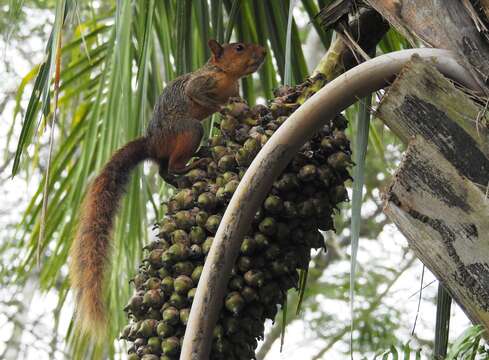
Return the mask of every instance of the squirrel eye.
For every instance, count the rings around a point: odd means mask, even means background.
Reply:
[[[241,44],[237,44],[235,47],[236,51],[237,51],[239,52],[244,50],[244,46]]]

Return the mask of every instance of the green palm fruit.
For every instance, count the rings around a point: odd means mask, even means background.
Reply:
[[[180,320],[183,325],[186,326],[189,318],[190,310],[189,308],[185,308],[180,310]]]
[[[213,179],[217,176],[218,170],[218,166],[216,161],[212,161],[209,157],[208,159],[207,172],[209,179]]]
[[[258,226],[259,230],[266,235],[270,236],[275,234],[275,233],[277,229],[276,220],[272,217],[267,217],[262,220]]]
[[[238,174],[232,171],[226,171],[222,176],[224,182],[223,185],[225,185],[229,182],[233,180],[237,180],[239,179]]]
[[[193,226],[190,231],[189,236],[190,242],[193,244],[201,244],[205,241],[206,237],[206,233],[203,227],[199,226]]]
[[[149,290],[144,294],[143,299],[143,305],[154,307],[160,306],[163,302],[164,298],[162,292],[159,290]]]
[[[165,338],[171,336],[175,333],[175,329],[169,324],[165,321],[161,320],[163,321],[159,321],[157,325],[156,330],[157,335],[161,338]]]
[[[232,292],[227,295],[227,296],[225,300],[225,308],[233,314],[238,315],[243,308],[245,304],[245,301],[239,292]]]
[[[161,282],[161,287],[165,294],[171,294],[174,290],[174,280],[172,276],[168,276],[164,278],[163,278]]]
[[[215,195],[213,193],[209,192],[205,192],[201,194],[200,194],[197,201],[200,208],[204,209],[206,211],[213,211],[217,204],[217,199]]]
[[[210,250],[214,238],[212,237],[207,237],[203,244],[202,245],[202,250],[205,255],[207,255]]]
[[[154,336],[155,337],[150,337],[148,340],[147,345],[149,348],[151,353],[155,354],[159,354],[161,351],[161,341],[158,337]],[[155,358],[159,360],[159,358],[157,357]]]
[[[161,320],[161,315],[159,310],[155,308],[151,307],[153,308],[149,308],[146,314],[144,314],[144,317],[147,318],[155,320]],[[140,313],[139,315],[141,315]]]
[[[237,180],[230,180],[224,187],[224,196],[228,199],[230,199],[234,193],[239,184],[239,181]]]
[[[199,195],[207,190],[208,186],[208,183],[205,181],[196,181],[192,186],[193,193],[198,196]]]
[[[141,325],[138,330],[138,336],[143,336],[141,337],[147,338],[152,336],[156,334],[156,327],[158,322],[156,320],[152,319],[147,319],[142,321]]]
[[[314,180],[316,178],[317,170],[316,166],[312,164],[307,164],[309,165],[304,165],[299,171],[298,177],[300,181],[306,182]]]
[[[212,149],[216,148],[217,146],[221,146],[225,144],[225,140],[223,136],[219,134],[213,136],[209,139],[210,145]]]
[[[240,101],[232,101],[238,99],[231,99],[226,109],[229,115],[239,120],[244,118],[250,115],[251,111],[251,110],[248,105],[244,102]]]
[[[320,145],[322,150],[327,154],[332,154],[330,153],[334,152],[334,145],[332,139],[329,137],[324,137],[321,141]]]
[[[251,269],[252,265],[253,265],[252,260],[250,257],[244,256],[240,256],[238,259],[236,264],[238,269],[241,273],[244,273]]]
[[[341,131],[335,130],[333,133],[333,137],[332,141],[334,146],[337,148],[344,149],[349,146],[350,141],[348,139],[343,131]]]
[[[215,234],[216,233],[222,217],[221,215],[211,215],[207,220],[205,226],[205,227],[211,234]]]
[[[161,349],[164,355],[173,356],[175,356],[179,354],[180,350],[180,342],[179,338],[172,336],[173,337],[165,338],[161,343]]]
[[[160,229],[161,230],[159,236],[160,234],[162,235],[171,233],[177,229],[177,227],[173,219],[167,218],[165,218],[162,223]]]
[[[170,237],[172,242],[175,244],[176,243],[183,244],[185,245],[190,243],[190,240],[188,234],[185,230],[179,229],[171,233]]]
[[[196,287],[191,289],[190,289],[188,293],[187,294],[187,300],[190,302],[188,303],[192,303],[195,296],[195,294],[197,289]]]
[[[150,264],[155,268],[158,269],[162,266],[163,266],[162,257],[162,255],[164,251],[163,249],[155,249],[150,252],[148,257],[147,259]]]
[[[192,261],[194,260],[198,260],[203,258],[204,254],[201,246],[196,244],[194,244],[190,246],[190,252],[189,257]]]
[[[249,153],[252,158],[253,158],[257,155],[261,148],[261,145],[259,141],[253,138],[249,138],[244,142],[243,149],[244,149]]]
[[[195,217],[190,211],[186,210],[184,210],[177,212],[174,216],[175,222],[178,228],[186,231],[190,231],[190,230],[195,224]]]
[[[207,220],[209,215],[208,214],[206,211],[199,211],[196,215],[196,224],[201,227],[205,227],[205,224]]]
[[[150,252],[153,250],[158,249],[164,249],[164,250],[169,247],[169,244],[164,240],[157,240],[143,247],[143,250],[146,250]]]
[[[235,133],[235,135],[234,139],[237,143],[242,144],[247,140],[249,131],[251,126],[253,126],[248,124],[243,124],[239,126]]]
[[[214,146],[211,151],[213,159],[217,162],[224,156],[229,154],[229,150],[227,147],[223,146]]]
[[[144,358],[147,359],[149,358],[147,357],[154,359],[153,354],[150,354],[150,349],[146,346],[141,346],[137,348],[136,353],[140,358],[146,357]]]
[[[190,189],[183,189],[175,195],[174,200],[176,200],[180,209],[189,209],[193,207],[195,199],[194,198],[194,192]]]
[[[141,288],[142,286],[149,277],[145,272],[141,272],[136,275],[129,281],[130,283],[132,282],[137,289]],[[143,270],[143,268],[140,268],[140,270]]]
[[[237,152],[235,156],[236,162],[239,165],[237,166],[244,167],[250,165],[253,159],[253,155],[251,155],[249,151],[248,151],[244,148],[240,148]]]
[[[159,278],[155,277],[151,277],[145,282],[144,287],[149,290],[158,289],[159,289],[161,284],[161,280]]]
[[[255,251],[257,248],[257,244],[254,238],[248,236],[246,237],[245,237],[242,243],[240,248],[240,252],[244,255],[252,255]]]
[[[265,282],[265,278],[263,272],[258,270],[248,270],[243,276],[243,277],[245,281],[249,286],[258,287],[259,287],[263,286]]]
[[[199,265],[195,267],[191,275],[191,280],[196,284],[198,283],[198,279],[199,281],[203,269],[203,265]]]
[[[230,137],[234,136],[234,134],[239,124],[239,123],[235,118],[228,116],[221,120],[220,126],[221,132],[226,136]]]
[[[162,316],[163,322],[171,326],[176,325],[178,324],[179,320],[179,310],[175,307],[170,306],[162,312]]]
[[[178,203],[176,200],[171,200],[166,204],[167,206],[167,213],[171,214],[176,212],[180,210]]]
[[[190,170],[185,176],[185,177],[191,184],[197,183],[196,182],[206,179],[207,175],[206,171],[198,168],[197,168]]]
[[[184,244],[180,242],[174,244],[164,253],[168,253],[173,261],[180,261],[185,260],[188,258],[189,252],[189,248]]]
[[[136,339],[134,342],[135,347],[138,348],[143,346],[147,344],[147,342],[145,338],[139,337],[141,338]],[[139,336],[141,336],[140,334]]]
[[[333,169],[338,170],[343,170],[352,165],[352,163],[351,159],[349,155],[341,151],[332,154],[328,157],[327,161],[328,163]]]
[[[264,234],[260,232],[258,232],[254,234],[254,240],[258,249],[264,249],[268,247],[270,243],[269,238]]]
[[[176,293],[183,295],[187,294],[188,290],[190,290],[193,286],[194,285],[192,280],[189,276],[183,275],[179,275],[174,281],[174,288]]]
[[[133,312],[139,310],[143,303],[143,296],[140,296],[136,294],[137,295],[132,296],[129,301],[127,305],[124,307],[124,311],[129,311]]]
[[[223,186],[219,187],[216,193],[216,197],[220,204],[226,204],[229,199],[228,198],[225,192],[224,183],[224,179],[222,179]]]
[[[278,196],[274,195],[270,195],[265,199],[264,206],[265,210],[271,214],[276,215],[281,214],[283,210],[284,205],[282,199]]]
[[[184,307],[188,304],[187,297],[182,295],[175,292],[170,296],[170,297],[168,301],[169,305],[174,307],[178,309],[180,309]]]
[[[223,155],[218,162],[218,169],[222,171],[234,171],[236,168],[237,164],[234,155]]]

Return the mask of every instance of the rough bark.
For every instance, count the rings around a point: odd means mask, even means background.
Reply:
[[[384,195],[385,203],[385,212],[407,238],[412,249],[428,268],[441,280],[448,291],[461,306],[472,321],[489,328],[489,202],[486,191],[489,180],[489,130],[487,117],[482,114],[483,110],[445,78],[431,65],[416,59],[406,66],[380,104],[377,114],[399,137],[408,143],[408,149],[389,189]]]
[[[477,80],[480,86],[484,88],[485,93],[489,94],[488,82],[489,78],[489,45],[476,29],[471,18],[462,2],[457,0],[368,0],[368,3],[384,16],[391,24],[415,46],[419,40],[427,46],[452,50],[458,55],[458,59],[472,74]]]
[[[369,9],[361,12],[358,18],[351,22],[349,29],[353,38],[366,53],[371,53],[376,46],[389,29],[389,24],[384,20],[380,14],[373,10]],[[357,59],[344,41],[339,36],[331,45],[327,52],[314,71],[313,75],[321,73],[327,77],[328,81],[332,80],[344,72],[350,69],[358,64]]]

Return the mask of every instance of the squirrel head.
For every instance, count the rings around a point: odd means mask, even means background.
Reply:
[[[265,48],[256,44],[248,44],[239,42],[220,45],[216,40],[209,40],[208,45],[212,53],[212,56],[209,62],[218,67],[225,72],[237,78],[248,75],[258,70],[264,59],[266,54]]]

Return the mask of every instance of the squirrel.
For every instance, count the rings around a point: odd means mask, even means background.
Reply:
[[[159,173],[165,179],[172,174],[182,174],[201,164],[202,159],[186,165],[199,147],[203,134],[203,128],[200,121],[219,110],[231,97],[239,96],[239,79],[258,70],[266,54],[264,47],[254,44],[237,43],[221,44],[214,40],[209,40],[208,45],[211,51],[211,57],[205,65],[195,71],[178,77],[166,86],[155,105],[153,115],[145,135],[128,143],[116,151],[90,186],[83,202],[81,217],[76,236],[70,250],[70,274],[71,286],[76,290],[76,317],[82,331],[90,334],[104,336],[107,326],[106,306],[103,291],[106,281],[106,273],[110,263],[110,239],[113,222],[130,173],[141,161],[151,160],[159,165]]]

